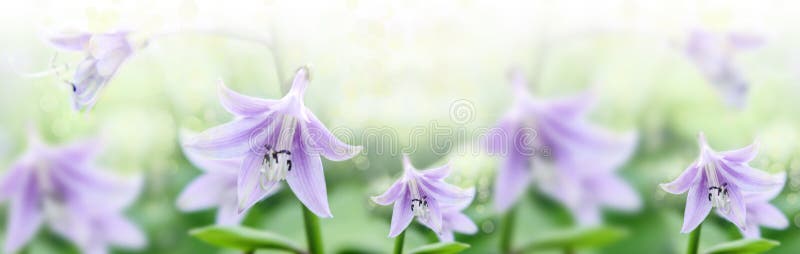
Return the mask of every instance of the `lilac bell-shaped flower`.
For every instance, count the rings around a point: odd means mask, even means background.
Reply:
[[[362,147],[348,145],[338,140],[304,104],[303,99],[309,80],[309,70],[304,67],[296,72],[290,91],[280,100],[260,99],[239,94],[220,84],[219,88],[221,104],[231,113],[237,116],[232,122],[215,127],[205,131],[188,141],[184,145],[210,158],[223,159],[241,158],[237,181],[238,212],[243,212],[275,189],[280,181],[285,180],[298,199],[310,210],[320,217],[332,217],[328,204],[326,184],[320,155],[335,161],[346,160],[358,154]]]
[[[71,241],[85,253],[106,253],[109,245],[131,248],[140,248],[146,245],[146,238],[139,229],[122,215],[123,211],[135,201],[141,187],[141,179],[124,179],[107,173],[95,165],[94,161],[99,150],[99,142],[92,140],[72,143],[64,146],[48,146],[31,135],[28,150],[10,169],[0,181],[0,201],[10,200],[11,204],[7,225],[4,253],[13,253],[21,249],[35,234],[43,224],[49,225],[53,232]]]
[[[782,185],[784,174],[771,175],[751,167],[747,164],[757,155],[757,145],[753,144],[737,150],[716,152],[708,145],[704,134],[700,132],[699,139],[700,157],[693,163],[673,182],[661,184],[661,188],[668,193],[681,194],[688,191],[683,224],[681,233],[688,233],[695,229],[707,216],[712,208],[717,208],[718,212],[741,229],[747,231],[747,202],[743,193],[757,193],[767,191]]]
[[[546,194],[563,203],[574,213],[581,224],[596,224],[599,220],[599,207],[606,206],[628,210],[637,210],[640,205],[639,197],[632,188],[613,173],[631,156],[637,139],[635,133],[619,135],[597,127],[585,120],[585,116],[591,107],[593,99],[589,93],[564,98],[544,100],[531,96],[526,89],[526,81],[520,72],[511,72],[511,82],[514,88],[514,99],[512,107],[486,136],[485,143],[489,154],[502,156],[504,160],[499,168],[494,187],[495,208],[500,212],[506,212],[515,203],[528,187],[534,175],[539,176],[540,187]]]
[[[96,103],[99,92],[104,88],[120,67],[133,53],[134,49],[128,37],[128,32],[114,32],[112,33],[93,34],[89,33],[78,33],[60,34],[50,37],[49,40],[54,46],[63,50],[84,52],[86,56],[77,66],[74,76],[69,82],[71,86],[72,92],[73,105],[75,110],[88,110]]]
[[[455,229],[459,226],[450,224],[445,226],[443,221],[446,207],[449,216],[454,216],[452,222],[460,222],[461,216],[451,214],[455,210],[460,211],[464,203],[469,204],[474,196],[474,190],[464,190],[443,181],[451,171],[450,165],[446,165],[436,168],[421,171],[417,171],[411,163],[407,155],[403,155],[403,165],[404,171],[403,176],[399,179],[384,193],[379,196],[372,197],[373,202],[385,206],[394,203],[389,237],[395,237],[406,229],[415,216],[420,222],[433,230],[440,235],[446,231]]]

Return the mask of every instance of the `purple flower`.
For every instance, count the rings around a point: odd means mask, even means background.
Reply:
[[[339,141],[319,120],[313,113],[304,106],[303,97],[309,81],[308,69],[300,68],[296,73],[290,90],[281,100],[269,100],[240,95],[221,84],[219,87],[221,104],[231,113],[237,116],[232,122],[206,130],[184,145],[212,158],[226,159],[241,158],[237,181],[238,212],[242,213],[274,189],[281,180],[286,180],[290,188],[301,202],[319,217],[332,217],[327,200],[327,192],[320,155],[335,161],[347,160],[360,152],[361,147],[351,146]]]
[[[788,227],[789,223],[785,215],[778,209],[768,202],[780,194],[784,186],[786,177],[785,173],[780,173],[776,176],[780,179],[780,184],[768,190],[760,192],[743,192],[743,196],[746,204],[746,229],[739,228],[742,235],[746,238],[760,238],[760,226],[776,229],[783,229]],[[729,214],[723,213],[718,208],[717,214],[732,221]]]
[[[404,172],[402,177],[396,181],[385,193],[371,198],[375,203],[386,206],[394,203],[390,232],[388,237],[395,237],[405,230],[415,216],[424,225],[432,229],[444,239],[449,236],[441,236],[449,231],[465,229],[469,229],[469,225],[462,224],[464,218],[458,212],[470,203],[474,195],[474,190],[464,190],[443,181],[449,174],[451,170],[449,165],[422,171],[417,171],[411,163],[407,155],[403,155],[403,164]],[[451,220],[447,222],[443,221],[446,212]]]
[[[189,161],[195,166],[204,171],[204,174],[197,178],[188,185],[180,195],[177,202],[179,209],[183,211],[195,211],[202,210],[214,207],[218,207],[216,223],[226,225],[240,223],[246,213],[245,212],[239,213],[237,205],[237,180],[242,158],[222,159],[210,159],[202,156],[190,148],[184,147],[184,153]],[[257,200],[261,200],[277,192],[279,188],[273,188],[271,191],[262,193],[263,196],[257,198]],[[189,140],[186,134],[182,140]]]
[[[668,193],[681,194],[688,191],[682,233],[688,233],[695,229],[706,217],[713,207],[727,219],[736,225],[742,230],[747,230],[747,201],[743,195],[750,192],[757,193],[767,191],[782,185],[782,175],[770,175],[762,171],[752,168],[748,164],[757,154],[757,145],[755,144],[736,150],[720,152],[716,152],[707,144],[704,134],[700,132],[699,137],[700,154],[698,159],[694,162],[673,182],[661,184],[661,188]]]
[[[60,34],[49,38],[49,40],[54,46],[64,50],[85,52],[86,56],[77,66],[75,73],[70,83],[72,90],[73,106],[75,110],[80,110],[89,109],[96,103],[98,94],[114,75],[122,64],[125,61],[130,57],[133,52],[133,48],[128,36],[128,32],[116,32],[112,33],[95,34],[85,33]]]
[[[743,107],[746,101],[746,96],[749,89],[749,83],[734,64],[733,60],[735,53],[743,50],[752,49],[760,46],[764,43],[761,38],[752,35],[731,33],[725,34],[714,34],[707,31],[696,30],[691,32],[690,36],[684,50],[687,55],[691,60],[699,69],[707,81],[715,87],[717,91],[721,94],[728,105],[739,108]]]
[[[140,248],[147,244],[145,237],[139,229],[122,215],[122,210],[131,205],[135,201],[141,187],[141,179],[129,180],[108,174],[93,163],[99,149],[98,142],[93,140],[78,142],[63,146],[52,147],[42,143],[32,135],[27,152],[14,164],[0,182],[0,202],[7,199],[11,202],[4,249],[4,253],[14,253],[24,246],[36,233],[42,224],[46,224],[57,234],[71,241],[85,253],[105,253],[110,245],[131,248]]]
[[[503,156],[504,160],[498,172],[494,186],[495,208],[501,212],[508,210],[525,191],[532,180],[532,172],[539,176],[540,186],[542,190],[571,209],[581,223],[591,224],[598,220],[601,205],[629,210],[638,209],[640,201],[635,192],[614,173],[630,156],[635,147],[636,137],[634,133],[620,136],[599,128],[586,121],[585,114],[590,109],[592,98],[588,93],[566,98],[547,100],[541,100],[528,94],[525,81],[521,73],[514,71],[511,76],[515,94],[512,108],[487,135],[485,140],[487,149],[491,154]]]

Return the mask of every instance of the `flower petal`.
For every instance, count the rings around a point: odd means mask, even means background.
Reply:
[[[515,134],[517,129],[519,129],[519,123],[512,116],[508,115],[502,118],[496,125],[487,131],[482,140],[485,148],[490,155],[498,155],[505,156],[510,150],[514,149],[514,142],[512,138]]]
[[[458,200],[459,202],[452,203],[448,204],[443,204],[442,209],[443,209],[443,213],[450,213],[459,212],[469,207],[473,200],[476,192],[474,187],[473,187],[466,189],[466,192],[469,197],[470,198],[465,198]]]
[[[72,97],[75,110],[87,109],[92,107],[96,102],[98,93],[106,84],[108,80],[107,77],[103,77],[98,75],[96,67],[97,63],[96,59],[90,57],[83,60],[77,67],[72,81],[73,89]]]
[[[249,151],[256,149],[257,138],[262,138],[258,135],[265,134],[272,136],[276,134],[268,127],[274,125],[275,119],[268,117],[267,119],[259,118],[240,118],[228,123],[206,130],[193,138],[183,145],[192,148],[206,156],[213,158],[223,159],[236,157],[244,155]]]
[[[109,243],[113,245],[131,249],[139,249],[145,247],[147,244],[147,239],[143,232],[132,222],[120,214],[112,214],[103,217],[102,221],[104,230],[103,236]]]
[[[603,204],[616,209],[627,211],[636,211],[640,209],[642,204],[638,194],[630,185],[617,175],[608,175],[606,176],[596,176],[591,178],[591,182],[587,184],[592,186],[591,190],[594,190],[592,195],[596,195],[600,202]]]
[[[701,171],[698,168],[694,163],[684,170],[679,177],[670,183],[660,184],[660,187],[665,191],[672,194],[681,194],[689,190],[692,185],[697,181]]]
[[[747,222],[747,226],[745,229],[739,228],[739,229],[741,233],[744,238],[751,239],[760,238],[761,234],[761,232],[759,227],[756,223]]]
[[[442,233],[443,227],[443,216],[440,202],[437,198],[427,199],[427,206],[429,210],[427,219],[423,220],[419,219],[420,222],[431,229],[438,234]],[[422,194],[423,196],[426,194]]]
[[[550,99],[543,103],[547,111],[565,118],[578,118],[585,115],[591,109],[594,104],[595,100],[594,92],[590,90],[581,93],[561,98]]]
[[[497,174],[494,186],[494,206],[497,211],[504,212],[513,206],[513,205],[525,191],[530,181],[529,159],[521,154],[515,149],[511,149],[508,156],[499,170]]]
[[[419,183],[419,187],[432,197],[437,200],[443,204],[462,204],[463,202],[467,202],[473,198],[474,193],[470,190],[465,190],[444,182],[442,181],[432,181],[422,180],[417,183]]]
[[[600,208],[597,204],[593,203],[582,203],[575,206],[573,204],[572,208],[568,203],[567,207],[570,211],[576,221],[577,224],[581,226],[594,226],[598,225],[602,223],[602,217]]]
[[[38,187],[35,183],[35,178],[31,175],[27,175],[29,176],[19,180],[24,183],[20,193],[12,199],[7,225],[6,234],[6,238],[4,242],[4,253],[15,253],[22,247],[35,235],[43,221],[40,205],[41,203],[41,198]]]
[[[450,164],[449,162],[439,167],[428,169],[425,170],[420,172],[421,175],[431,181],[438,181],[442,180],[448,176],[452,170],[451,166],[450,168]]]
[[[637,133],[631,132],[621,135],[599,128],[581,120],[575,121],[566,121],[558,116],[546,114],[541,116],[538,123],[539,129],[538,137],[551,149],[556,161],[560,168],[570,168],[590,174],[612,172],[627,162],[635,149],[637,140]]]
[[[310,210],[320,217],[327,218],[332,217],[329,206],[328,201],[326,185],[321,159],[319,155],[315,155],[306,150],[302,143],[302,133],[296,131],[292,150],[297,153],[292,155],[293,170],[289,171],[286,178],[287,183],[294,193],[297,198]]]
[[[26,171],[30,172],[25,165],[21,163],[18,163],[13,166],[4,174],[0,180],[0,202],[4,201],[8,199],[17,194],[19,189],[23,186],[21,179],[24,179]]]
[[[478,229],[476,224],[468,217],[462,213],[458,212],[456,213],[449,213],[445,214],[443,218],[446,225],[454,231],[467,234],[472,234],[476,233]]]
[[[389,233],[388,237],[393,238],[397,236],[405,230],[408,226],[413,218],[413,214],[411,210],[410,194],[406,190],[406,192],[402,194],[400,199],[395,202],[392,214],[390,233]]]
[[[243,95],[228,88],[220,79],[218,87],[218,94],[220,102],[227,111],[235,115],[242,116],[255,116],[270,111],[271,107],[275,105],[278,101],[265,99]]]
[[[746,163],[752,160],[757,156],[758,152],[758,146],[757,142],[752,144],[745,147],[735,150],[728,151],[724,151],[719,153],[723,159],[736,163]]]
[[[708,186],[706,180],[705,175],[701,175],[701,178],[698,183],[690,187],[687,198],[684,215],[684,221],[681,232],[684,233],[688,233],[692,231],[706,218],[712,207],[711,202],[708,201]]]
[[[771,200],[777,197],[783,190],[785,184],[786,178],[786,172],[781,172],[772,176],[780,183],[768,189],[763,191],[753,192],[744,192],[743,195],[747,203],[754,203],[761,202],[766,203]]]
[[[73,33],[61,33],[50,36],[48,40],[51,44],[62,50],[81,51],[88,49],[88,44],[91,37],[91,34],[83,32],[75,32]]]
[[[728,33],[727,36],[727,41],[730,45],[739,50],[753,49],[761,46],[764,44],[764,40],[762,37],[751,34],[739,33]]]
[[[438,233],[437,235],[441,243],[442,242],[453,242],[454,240],[454,235],[453,230],[447,229],[443,229],[442,232]]]
[[[119,32],[117,33],[97,34],[91,37],[89,41],[89,47],[90,53],[94,58],[99,59],[105,58],[119,50],[132,51],[131,47],[127,39],[127,33],[123,32]]]
[[[306,110],[306,114],[310,121],[306,123],[301,123],[301,128],[305,134],[303,140],[303,144],[307,146],[307,151],[320,154],[330,160],[337,161],[347,160],[355,156],[361,152],[362,148],[361,146],[351,146],[341,141],[327,129],[321,121],[310,111]]]
[[[294,193],[297,198],[310,210],[320,217],[327,218],[332,217],[328,202],[325,178],[322,166],[321,159],[318,155],[308,155],[302,151],[297,154],[292,156],[293,168],[288,174],[286,178],[287,183]]]
[[[232,199],[224,201],[218,208],[216,218],[216,224],[221,225],[234,225],[239,224],[246,215],[246,212],[240,213],[238,211],[236,197],[232,197]],[[280,188],[275,188],[276,191]]]
[[[178,208],[183,211],[195,211],[209,208],[219,206],[227,200],[235,197],[228,196],[229,191],[237,187],[237,174],[219,173],[209,172],[198,177],[189,184],[182,192],[179,196],[177,203]]]
[[[741,192],[735,185],[728,185],[727,189],[730,202],[730,212],[724,217],[739,227],[739,228],[746,229],[746,220],[747,216],[746,211],[746,204]]]
[[[719,167],[717,171],[721,173],[727,180],[735,182],[735,185],[743,191],[766,191],[783,184],[782,180],[779,175],[771,175],[763,171],[755,169],[747,165],[719,160]]]
[[[377,203],[377,204],[385,206],[397,201],[401,196],[405,194],[406,190],[406,184],[402,180],[398,180],[390,186],[388,190],[379,196],[375,196],[371,198],[373,202]]]
[[[788,227],[789,223],[785,215],[778,209],[774,206],[768,203],[760,203],[758,204],[748,205],[748,215],[752,217],[747,219],[750,223],[750,219],[759,225],[775,229],[784,229]]]
[[[244,159],[241,165],[241,169],[239,173],[237,181],[238,213],[242,214],[256,203],[275,191],[277,187],[278,183],[279,182],[273,181],[264,182],[263,188],[261,185],[262,177],[259,171],[263,160],[263,155],[253,153],[249,153]]]
[[[142,177],[126,178],[111,174],[107,170],[86,166],[77,168],[82,165],[72,165],[62,162],[53,163],[53,167],[59,169],[52,171],[55,183],[62,185],[74,192],[82,194],[76,197],[83,205],[93,206],[93,210],[118,211],[129,206],[135,202],[142,188],[144,182]]]

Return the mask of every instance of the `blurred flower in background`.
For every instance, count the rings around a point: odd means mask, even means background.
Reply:
[[[500,167],[496,178],[494,200],[496,209],[503,212],[514,205],[527,188],[533,175],[541,190],[570,209],[580,225],[597,224],[601,222],[600,207],[606,206],[635,212],[641,205],[638,195],[627,183],[613,173],[626,162],[634,150],[637,136],[633,133],[620,136],[594,126],[585,120],[585,116],[591,108],[592,102],[590,93],[560,99],[544,100],[531,96],[527,90],[527,83],[520,71],[511,71],[511,83],[514,88],[514,104],[510,110],[490,132],[486,142],[488,150],[491,154],[504,156],[504,162]]]
[[[763,39],[755,35],[739,33],[716,33],[704,30],[694,30],[690,34],[687,42],[685,46],[685,52],[701,72],[706,79],[720,94],[726,103],[731,106],[740,109],[744,107],[747,101],[747,97],[751,82],[747,80],[742,72],[736,65],[734,61],[735,55],[742,51],[758,48],[763,45]]]
[[[4,252],[14,253],[21,249],[36,233],[42,224],[49,225],[53,232],[72,242],[85,253],[106,253],[109,246],[115,246],[138,249],[146,245],[146,237],[133,223],[123,216],[122,211],[132,205],[136,199],[142,186],[141,178],[127,179],[112,175],[94,163],[101,148],[98,140],[86,140],[59,146],[51,146],[44,143],[34,134],[29,134],[27,150],[5,175],[0,183],[0,201],[7,200],[11,202],[7,225]]]

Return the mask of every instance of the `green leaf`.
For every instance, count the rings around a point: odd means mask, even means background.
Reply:
[[[433,244],[425,245],[414,249],[409,252],[409,254],[452,254],[459,253],[464,250],[470,247],[470,245],[464,243],[456,242],[441,242]]]
[[[257,230],[239,226],[209,226],[201,228],[194,229],[189,232],[191,235],[207,243],[220,247],[237,249],[247,251],[261,249],[268,249],[283,250],[296,253],[305,253],[297,244],[284,237],[271,232]]]
[[[572,248],[595,248],[604,246],[622,239],[628,235],[627,231],[622,229],[611,227],[594,227],[590,228],[580,228],[551,232],[526,244],[522,249],[524,251]]]
[[[777,241],[766,239],[742,239],[740,240],[722,243],[711,247],[707,249],[704,253],[711,254],[720,254],[749,253],[747,254],[756,253],[761,253],[769,250],[781,244]]]

